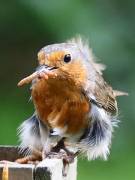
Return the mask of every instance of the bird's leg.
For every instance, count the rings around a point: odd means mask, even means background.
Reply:
[[[78,151],[75,153],[72,152],[65,147],[65,143],[64,142],[65,138],[62,138],[57,144],[55,147],[53,147],[51,151],[49,152],[51,153],[48,153],[47,157],[51,158],[55,157],[58,158],[63,159],[64,163],[70,163],[74,162],[74,158],[81,152]],[[61,150],[64,150],[64,152],[59,151]]]
[[[66,154],[62,152],[59,151],[62,149],[63,149],[65,145],[64,144],[64,138],[63,138],[59,141],[58,141],[57,145],[53,147],[52,148],[51,150],[47,155],[48,158],[55,158],[62,159]]]
[[[64,159],[68,162],[70,163],[74,162],[74,158],[79,154],[79,151],[78,151],[75,153],[74,153],[67,149],[64,142],[65,138],[62,138],[57,144],[55,147],[53,147],[51,152],[54,152],[58,154],[56,155],[60,157],[60,158]],[[60,151],[61,149],[65,151],[65,153],[61,153]],[[63,154],[63,158],[62,157]]]
[[[64,139],[66,138],[62,138],[57,144],[56,146],[52,148],[52,151],[57,152],[61,151],[60,150],[65,148]]]

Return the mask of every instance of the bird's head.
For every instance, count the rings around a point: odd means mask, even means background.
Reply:
[[[80,86],[84,84],[88,78],[89,74],[89,72],[90,70],[92,75],[93,71],[93,67],[88,56],[89,50],[86,47],[85,48],[81,42],[80,44],[74,41],[72,41],[70,42],[58,44],[49,45],[43,48],[39,51],[38,56],[39,65],[48,67],[56,73],[58,78],[60,79],[69,80],[76,84]]]

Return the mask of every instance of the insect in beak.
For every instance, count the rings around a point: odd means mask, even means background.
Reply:
[[[42,65],[38,67],[36,71],[37,72],[35,72],[32,74],[28,76],[21,80],[18,84],[18,86],[23,86],[24,84],[28,84],[32,82],[33,80],[37,78],[42,79],[42,78],[47,79],[49,78],[47,77],[55,77],[58,75],[54,72],[52,71],[56,69],[59,68],[54,66],[52,67],[51,67],[47,65]]]

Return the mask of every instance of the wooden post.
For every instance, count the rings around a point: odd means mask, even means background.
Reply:
[[[61,159],[45,159],[38,164],[37,166],[30,164],[22,164],[14,163],[14,161],[18,158],[22,157],[22,154],[18,153],[19,149],[18,147],[10,146],[0,146],[0,161],[2,160],[6,160],[11,161],[8,163],[9,173],[9,180],[76,180],[77,176],[77,159],[75,159],[74,163],[70,164],[67,169],[67,176],[64,177],[62,174],[63,167],[63,163]],[[0,180],[2,180],[2,177],[3,167],[6,165],[1,163],[0,166]]]

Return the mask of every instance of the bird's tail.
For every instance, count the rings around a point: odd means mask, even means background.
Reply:
[[[128,96],[128,93],[126,92],[115,90],[113,90],[114,95],[115,97],[120,96]]]

